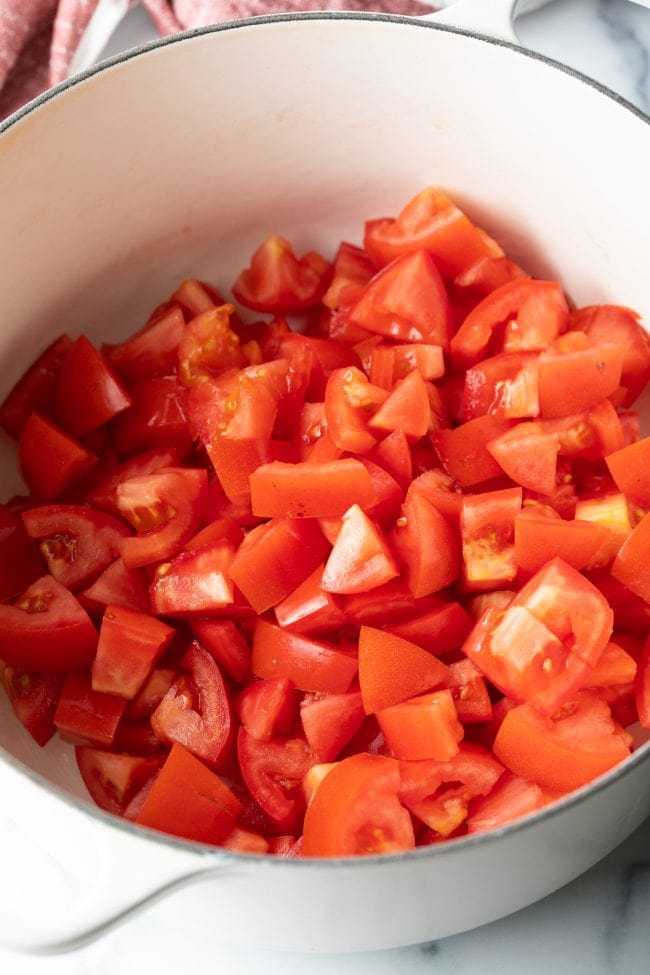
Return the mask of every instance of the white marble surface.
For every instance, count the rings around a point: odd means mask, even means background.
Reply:
[[[98,942],[71,955],[46,958],[19,956],[0,949],[0,971],[5,975],[137,975],[150,972],[163,975],[185,971],[220,972],[229,975],[297,975],[306,972],[322,975],[387,975],[398,970],[407,975],[546,975],[550,972],[575,975],[646,975],[650,970],[650,821],[608,858],[577,881],[547,899],[511,917],[471,932],[431,944],[379,953],[338,956],[305,956],[263,952],[229,946],[218,941],[219,919],[215,917],[215,936],[193,939],[143,913]],[[544,9],[519,19],[517,27],[523,44],[575,68],[614,90],[643,110],[650,113],[650,11],[645,0],[557,0]],[[134,8],[106,46],[104,54],[112,54],[154,37],[151,25],[144,11]]]

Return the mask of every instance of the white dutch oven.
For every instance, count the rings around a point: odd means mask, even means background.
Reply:
[[[199,31],[122,57],[41,99],[4,125],[0,139],[0,212],[2,216],[0,388],[5,390],[57,329],[82,330],[105,338],[127,334],[182,276],[198,274],[226,288],[266,232],[287,233],[300,249],[331,247],[340,238],[359,240],[363,218],[394,212],[417,190],[428,183],[441,184],[522,263],[541,276],[560,277],[577,303],[619,301],[650,313],[648,189],[650,129],[647,119],[597,86],[517,46],[511,27],[513,0],[465,0],[443,15],[448,22],[501,34],[498,40],[428,21],[355,14],[278,17]],[[64,949],[87,939],[144,904],[177,925],[212,933],[218,938],[280,948],[339,951],[382,948],[442,937],[503,916],[555,890],[600,860],[650,813],[650,744],[643,745],[623,766],[550,808],[501,830],[394,857],[320,861],[234,855],[146,832],[93,809],[83,795],[70,749],[53,742],[42,752],[17,725],[5,700],[0,705],[0,942],[30,950]],[[15,489],[7,445],[2,489]]]

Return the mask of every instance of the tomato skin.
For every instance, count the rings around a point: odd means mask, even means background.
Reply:
[[[94,511],[87,507],[72,505],[50,505],[32,509],[23,513],[22,519],[28,534],[31,538],[39,541],[39,549],[52,576],[72,591],[78,590],[95,578],[118,556],[121,541],[130,534],[126,525],[109,515]]]
[[[181,468],[169,468],[155,473],[132,478],[121,483],[117,489],[118,506],[121,514],[140,534],[123,540],[120,546],[120,555],[127,568],[136,568],[166,559],[176,554],[197,530],[207,497],[207,473],[204,469]]]
[[[140,569],[132,570],[127,569],[122,560],[118,558],[106,568],[93,584],[79,594],[79,600],[89,613],[96,616],[102,616],[107,605],[112,604],[145,613],[150,612],[151,607],[146,577]]]
[[[381,435],[401,430],[410,442],[415,442],[427,433],[432,423],[431,410],[427,388],[419,370],[412,370],[406,377],[395,384],[388,398],[378,409],[368,424],[370,430]]]
[[[346,692],[357,672],[358,666],[356,658],[332,646],[282,629],[259,618],[254,633],[251,665],[254,675],[264,679],[288,677],[298,689],[309,692],[342,693]]]
[[[366,508],[374,502],[375,496],[372,483],[367,470],[361,462],[351,457],[317,465],[309,463],[290,464],[275,462],[258,467],[250,476],[252,510],[257,517],[276,518],[317,517],[341,517],[354,502]]]
[[[210,770],[180,744],[174,744],[164,764],[135,819],[138,824],[192,840],[208,843],[220,844],[232,830],[242,806],[229,788]]]
[[[357,733],[364,722],[365,714],[359,692],[353,691],[342,694],[336,694],[305,696],[300,706],[300,718],[309,745],[321,762],[332,762]]]
[[[24,478],[33,495],[45,501],[52,501],[62,496],[86,474],[91,470],[98,460],[97,456],[52,423],[33,412],[26,422],[22,430],[19,445],[19,463]]]
[[[454,582],[460,570],[460,547],[455,533],[441,513],[420,494],[414,493],[402,505],[402,513],[391,536],[391,541],[406,578],[408,588],[416,599],[439,591]]]
[[[453,429],[442,429],[432,436],[432,441],[445,470],[463,489],[470,488],[489,480],[503,475],[503,470],[487,449],[487,445],[506,432],[510,425],[507,421],[487,415],[469,421]]]
[[[243,637],[235,625],[229,620],[220,621],[214,620],[191,620],[190,625],[198,641],[212,656],[220,668],[235,682],[242,684],[248,681],[251,675],[251,651]]]
[[[568,520],[561,518],[552,518],[536,513],[534,507],[524,510],[515,517],[515,555],[518,569],[525,574],[533,573],[539,570],[552,558],[559,557],[577,570],[592,567],[595,563],[599,552],[608,540],[609,532],[606,526],[578,519]]]
[[[292,463],[298,460],[294,446],[285,442],[261,439],[251,440],[232,440],[225,438],[219,438],[207,446],[207,451],[225,493],[229,500],[235,503],[241,503],[250,501],[251,489],[249,479],[260,467],[277,462]]]
[[[551,349],[541,353],[538,360],[538,375],[540,412],[543,417],[559,417],[581,412],[594,406],[614,392],[620,385],[623,356],[623,349],[609,342],[567,352],[557,352]]]
[[[25,372],[6,397],[0,407],[0,424],[14,439],[18,440],[27,421],[32,413],[36,412],[48,417],[52,415],[54,395],[58,377],[62,365],[72,344],[72,340],[65,334],[55,339]]]
[[[408,615],[406,619],[385,626],[386,631],[418,645],[436,656],[443,656],[460,648],[473,626],[473,620],[458,602],[439,603],[417,615]]]
[[[85,435],[112,419],[131,405],[131,398],[101,355],[83,334],[71,346],[63,362],[58,376],[54,399],[55,413],[62,427],[72,435],[78,437]]]
[[[278,624],[288,630],[307,635],[317,633],[325,634],[338,632],[347,622],[338,597],[322,589],[321,584],[324,567],[322,564],[287,597],[275,606],[274,611]]]
[[[545,433],[541,424],[537,422],[521,423],[492,440],[485,447],[508,477],[525,488],[543,495],[551,495],[556,487],[557,473],[557,458],[559,450],[559,439],[556,433]]]
[[[393,634],[368,626],[362,626],[359,635],[359,681],[364,709],[367,714],[374,713],[405,701],[446,682],[449,676],[448,668],[427,651]]]
[[[88,667],[91,663],[97,646],[98,634],[88,616],[73,595],[52,577],[46,575],[31,585],[14,605],[0,605],[0,658],[17,667],[43,674],[62,674]]]
[[[115,695],[131,700],[139,693],[153,668],[174,637],[174,629],[146,614],[118,606],[108,606],[103,617],[96,654],[92,667],[92,690]]]
[[[188,415],[186,411],[185,392],[175,377],[166,376],[142,380],[130,388],[131,406],[114,420],[111,426],[113,444],[121,457],[129,457],[146,451],[166,449],[175,449],[180,457],[186,456],[192,448],[192,437],[188,427]]]
[[[628,446],[609,454],[605,459],[610,472],[619,489],[629,500],[644,508],[650,508],[650,482],[647,473],[650,463],[650,436]]]
[[[646,333],[640,323],[638,314],[630,309],[621,306],[605,305],[595,305],[573,311],[570,320],[570,327],[582,330],[594,342],[613,342],[623,350],[621,384],[627,391],[622,405],[628,407],[635,401],[645,387],[650,377],[650,342]]]
[[[321,782],[305,814],[302,855],[308,857],[329,857],[397,852],[414,848],[415,842],[410,816],[400,803],[397,795],[400,785],[399,764],[393,759],[363,753],[351,756],[338,763]]]
[[[267,741],[273,738],[285,738],[290,736],[296,722],[298,710],[298,699],[292,680],[281,677],[253,682],[239,694],[236,704],[237,712],[244,728],[256,740]]]

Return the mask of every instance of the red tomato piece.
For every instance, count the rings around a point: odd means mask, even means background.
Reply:
[[[364,373],[353,367],[333,371],[329,378],[325,392],[325,413],[329,435],[336,446],[344,450],[359,452],[367,452],[376,444],[376,437],[368,430],[368,423],[373,411],[389,397],[387,391],[370,383]]]
[[[135,568],[164,560],[176,554],[197,530],[207,497],[207,475],[204,469],[180,468],[169,468],[155,473],[131,478],[121,483],[117,489],[118,506],[121,514],[140,534],[123,540],[120,547],[120,553],[123,561],[128,568]]]
[[[152,378],[169,375],[175,370],[177,363],[177,349],[184,332],[185,320],[181,309],[176,303],[171,303],[150,319],[143,328],[126,341],[110,349],[107,355],[110,364],[122,379],[129,384]]]
[[[174,637],[174,629],[146,614],[118,606],[108,606],[102,620],[97,651],[92,667],[92,690],[115,695],[131,700],[138,694],[159,659]]]
[[[427,187],[410,200],[395,219],[386,218],[367,222],[365,227],[364,246],[376,263],[381,266],[401,255],[425,248],[431,255],[444,276],[453,277],[483,258],[501,257],[503,252],[497,243],[472,223],[444,192],[434,187]]]
[[[389,624],[386,628],[388,632],[414,643],[436,656],[443,656],[460,647],[472,628],[473,620],[458,602],[437,604],[432,608],[398,622]],[[385,618],[392,618],[392,614],[385,612]]]
[[[92,506],[113,514],[119,514],[119,508],[117,498],[117,488],[121,483],[129,478],[154,473],[162,469],[170,467],[178,467],[180,462],[179,455],[175,448],[148,451],[113,467],[105,474],[94,477],[89,491],[87,500]]]
[[[180,457],[186,456],[192,448],[192,436],[188,426],[188,417],[186,413],[185,391],[176,378],[167,376],[142,380],[130,388],[132,403],[129,409],[119,415],[111,425],[113,443],[120,457],[128,457],[146,451],[168,449],[175,449]]]
[[[505,771],[491,792],[486,796],[473,803],[473,807],[467,821],[467,833],[472,834],[498,828],[538,810],[547,804],[548,800],[539,786],[508,771]]]
[[[67,588],[73,591],[80,589],[106,569],[118,557],[121,541],[130,534],[129,529],[121,522],[111,516],[83,506],[69,505],[50,505],[31,509],[23,513],[22,518],[29,537],[39,541],[39,549],[51,575]]]
[[[78,744],[85,744],[108,748],[112,746],[118,726],[124,712],[126,701],[111,694],[104,694],[92,689],[90,677],[87,673],[70,673],[66,679],[59,697],[53,723],[61,735],[68,740]]]
[[[0,601],[4,601],[22,592],[43,575],[44,565],[35,546],[25,530],[21,518],[9,511],[4,505],[0,505]]]
[[[334,266],[333,278],[327,290],[322,299],[323,304],[330,309],[335,310],[342,306],[346,307],[357,301],[365,287],[376,272],[376,268],[373,262],[364,250],[343,241],[339,246],[335,259]]]
[[[297,460],[297,452],[293,444],[279,441],[261,439],[253,440],[233,440],[222,437],[207,445],[206,449],[217,474],[220,483],[228,499],[235,503],[249,502],[251,490],[249,480],[250,476],[262,466],[277,462],[292,463]]]
[[[611,571],[613,577],[646,602],[650,602],[650,513],[643,517],[616,556],[613,563]]]
[[[459,307],[463,318],[475,306],[485,297],[503,285],[518,278],[530,276],[506,256],[488,256],[480,258],[455,277],[451,287],[451,292],[455,305]]]
[[[5,689],[15,715],[39,745],[44,747],[55,733],[54,716],[63,683],[62,676],[34,674],[22,669],[5,665],[3,672],[3,681]]]
[[[448,761],[456,754],[465,731],[459,721],[451,692],[446,689],[415,697],[377,712],[377,720],[393,755],[400,760],[434,759],[438,761]]]
[[[296,633],[307,634],[337,632],[346,624],[346,617],[341,607],[339,597],[323,590],[321,584],[324,567],[322,564],[292,593],[274,607],[275,615],[279,625]]]
[[[399,484],[385,469],[363,456],[360,460],[368,472],[372,483],[374,495],[374,501],[364,509],[368,517],[376,521],[382,526],[387,526],[392,524],[398,516],[403,498],[403,492]]]
[[[139,692],[128,704],[124,716],[126,721],[134,722],[151,716],[173,684],[181,676],[178,670],[171,668],[164,668],[158,667],[152,670]],[[156,739],[159,747],[161,743]]]
[[[463,650],[489,680],[507,694],[521,701],[529,701],[546,713],[553,714],[582,684],[589,668],[594,666],[611,636],[613,613],[603,596],[591,583],[558,557],[544,566],[519,592],[505,610],[488,608],[464,644]]]
[[[492,705],[486,684],[478,668],[468,659],[462,659],[449,664],[449,678],[447,684],[452,693],[459,721],[463,724],[476,722],[489,721],[492,716]]]
[[[406,343],[423,342],[448,348],[451,335],[451,313],[448,296],[440,274],[431,256],[423,249],[397,258],[374,277],[366,287],[358,301],[350,308],[347,314],[351,323],[369,331]]]
[[[195,279],[188,279],[183,281],[169,299],[173,303],[177,303],[181,308],[185,317],[188,321],[196,316],[217,306],[223,305],[224,301],[220,294],[208,283]]]
[[[360,693],[353,691],[345,694],[306,695],[300,706],[300,718],[309,746],[322,762],[332,762],[359,731],[364,721],[365,716]]]
[[[210,654],[225,673],[236,683],[245,683],[251,678],[251,650],[234,623],[230,621],[202,620],[191,620],[190,625],[198,641]]]
[[[232,718],[230,705],[220,671],[215,661],[203,647],[194,642],[183,659],[182,664],[189,673],[181,677],[173,684],[151,717],[151,724],[160,741],[171,744],[175,742],[181,744],[201,760],[218,767],[223,760],[231,732]]]
[[[556,487],[557,471],[557,458],[559,450],[559,440],[557,434],[544,432],[541,424],[536,422],[520,423],[486,445],[488,451],[507,475],[521,486],[544,495],[551,495]]]
[[[606,526],[583,520],[569,520],[537,513],[536,507],[526,508],[518,514],[515,520],[515,533],[514,538],[516,563],[520,571],[526,574],[536,572],[552,559],[558,556],[575,569],[580,570],[591,567],[598,563],[598,554],[607,542],[609,533]]]
[[[449,585],[457,578],[460,568],[460,547],[455,533],[442,514],[420,494],[414,492],[402,506],[402,513],[391,536],[391,542],[404,572],[409,590],[417,598],[437,592]]]
[[[80,603],[92,614],[102,616],[107,605],[111,604],[147,613],[151,610],[148,584],[144,574],[140,569],[128,570],[119,557],[103,571],[94,583],[79,594]]]
[[[468,315],[454,336],[451,342],[452,359],[456,370],[472,366],[487,355],[501,350],[505,352],[539,351],[544,349],[567,327],[568,309],[561,287],[555,282],[518,278],[502,286],[482,300]]]
[[[549,349],[541,353],[538,360],[538,378],[540,413],[544,418],[561,417],[587,410],[612,394],[620,385],[623,356],[623,349],[609,342],[566,351]]]
[[[241,809],[241,804],[224,782],[193,755],[179,744],[174,744],[164,764],[135,819],[140,825],[196,841],[220,845],[231,832]]]
[[[94,656],[98,639],[97,632],[85,611],[73,595],[52,577],[46,575],[31,585],[13,605],[0,605],[0,658],[14,666],[44,674],[62,674],[89,666]]]
[[[150,588],[151,606],[156,614],[180,617],[194,614],[208,615],[234,603],[234,591],[228,572],[235,554],[235,549],[229,542],[220,540],[180,554],[170,562],[163,562],[157,567]]]
[[[18,450],[20,467],[25,481],[33,495],[45,501],[52,501],[62,496],[88,473],[97,462],[97,456],[46,419],[35,413],[29,417],[22,430]]]
[[[246,597],[257,613],[261,614],[287,597],[322,563],[329,550],[329,545],[315,521],[295,520],[272,520],[250,531],[237,552],[229,570],[230,577]]]
[[[288,677],[298,689],[309,692],[342,693],[347,691],[358,670],[357,658],[335,647],[283,629],[258,618],[254,631],[252,655],[252,670],[256,676],[265,679]]]
[[[304,807],[304,802],[301,791],[301,782],[310,767],[316,763],[316,758],[305,741],[299,738],[262,741],[255,739],[243,727],[239,729],[237,746],[240,769],[244,782],[256,802],[281,833],[291,832],[298,826]]]
[[[284,677],[254,681],[238,695],[236,709],[243,726],[252,737],[258,740],[267,741],[273,738],[286,738],[290,736],[296,722],[298,713],[298,698],[292,681]]]
[[[493,746],[496,757],[509,769],[544,788],[566,792],[586,784],[626,758],[631,752],[624,734],[618,732],[607,704],[594,694],[583,690],[566,704],[554,718],[547,717],[530,704],[523,704],[507,712],[499,729]]]
[[[606,458],[606,464],[617,486],[624,494],[628,500],[644,508],[650,508],[650,436],[610,454]]]
[[[275,518],[295,518],[299,517],[330,518],[341,517],[354,502],[365,508],[370,507],[375,500],[375,494],[369,473],[361,462],[353,458],[346,458],[316,465],[308,462],[295,464],[276,462],[263,465],[250,475],[251,500],[253,513],[258,517]]]
[[[431,654],[418,646],[388,632],[367,626],[362,626],[359,635],[359,679],[364,711],[369,714],[404,702],[446,682],[449,676],[449,669]]]
[[[350,856],[397,852],[413,849],[415,842],[410,815],[397,798],[400,785],[399,764],[392,759],[368,754],[357,754],[349,757],[338,763],[321,782],[305,814],[302,855],[308,857]]]
[[[368,423],[368,427],[373,433],[384,434],[399,430],[412,442],[416,441],[427,433],[431,425],[431,409],[426,385],[419,371],[413,370],[395,385],[386,401],[380,406]]]
[[[535,417],[539,416],[538,355],[529,353],[511,352],[493,356],[477,363],[465,372],[463,407],[465,420],[470,420],[488,413],[508,419]]]
[[[0,424],[14,439],[18,440],[30,415],[35,412],[50,417],[53,411],[54,393],[61,367],[72,344],[71,338],[64,334],[55,339],[25,372],[6,397],[0,407]]]
[[[637,664],[635,659],[615,641],[609,641],[594,667],[590,669],[583,686],[589,688],[602,688],[620,685],[628,685],[634,682],[637,674]]]
[[[440,468],[425,471],[411,481],[407,493],[407,500],[412,493],[420,494],[443,515],[452,526],[457,529],[459,525],[462,502],[462,493],[452,478]]]
[[[364,513],[356,503],[343,516],[342,525],[326,564],[321,583],[323,590],[334,593],[347,594],[365,592],[383,584],[399,575],[399,570],[387,543],[380,530]]]
[[[202,382],[231,368],[240,368],[246,364],[246,358],[241,350],[239,337],[231,327],[231,317],[235,308],[228,303],[202,312],[190,320],[181,333],[178,349],[179,380],[182,384],[189,387]]]
[[[522,493],[520,487],[463,497],[461,513],[461,533],[464,583],[469,590],[501,588],[516,578],[517,571],[514,542],[515,520],[521,509]]]
[[[399,485],[403,492],[407,491],[411,483],[413,474],[411,455],[408,442],[402,430],[397,429],[391,433],[374,448],[368,459],[388,473]]]
[[[247,307],[261,312],[295,312],[317,304],[325,293],[332,277],[332,266],[318,254],[310,251],[298,259],[290,243],[284,238],[276,235],[268,237],[253,255],[250,267],[240,274],[232,289],[235,299]]]
[[[54,407],[58,421],[65,430],[73,436],[80,437],[98,428],[128,408],[132,400],[101,354],[92,345],[83,334],[70,347],[59,372],[54,397]]]
[[[598,305],[582,308],[571,313],[570,327],[583,330],[593,343],[613,343],[623,350],[621,384],[627,391],[622,405],[628,407],[635,401],[645,387],[650,377],[650,342],[647,334],[641,325],[637,313],[625,307],[609,305]]]
[[[469,421],[454,429],[442,429],[432,436],[432,441],[445,470],[463,489],[473,487],[486,481],[504,475],[501,466],[487,450],[487,445],[506,432],[510,426],[509,422],[489,415],[485,415]]]
[[[138,791],[158,773],[163,762],[163,758],[148,758],[126,754],[119,754],[85,746],[78,746],[75,750],[76,761],[82,778],[93,800],[99,807],[117,815],[123,815],[126,807]]]

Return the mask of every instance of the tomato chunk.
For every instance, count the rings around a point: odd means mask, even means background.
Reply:
[[[0,425],[12,436],[18,440],[31,414],[35,412],[50,417],[53,411],[54,396],[59,372],[72,344],[71,338],[64,334],[54,340],[26,371],[6,397],[0,407]]]
[[[259,619],[255,629],[252,654],[252,671],[257,676],[263,678],[287,677],[301,690],[311,692],[342,693],[347,691],[357,672],[358,665],[355,657],[332,646],[288,631]]]
[[[377,526],[372,523],[356,503],[344,515],[341,527],[325,567],[322,580],[322,588],[328,592],[346,594],[364,592],[381,585],[399,575],[399,569],[385,539]]]
[[[34,413],[27,420],[22,430],[19,445],[19,462],[24,479],[33,494],[45,501],[52,501],[62,496],[88,473],[98,461],[97,456],[46,419]]]
[[[265,312],[291,312],[307,308],[317,303],[323,296],[331,279],[332,269],[328,262],[314,252],[309,252],[301,258],[297,258],[291,245],[285,238],[276,235],[268,237],[253,255],[250,267],[242,272],[233,286],[233,293],[238,301],[252,309]]]
[[[92,684],[93,690],[116,695],[131,700],[138,694],[156,663],[173,638],[175,630],[146,614],[118,606],[108,606],[102,620],[97,651],[92,667]]]
[[[361,626],[359,638],[359,680],[364,710],[368,713],[373,713],[407,700],[446,682],[449,674],[448,668],[430,653],[396,635],[368,626]]]
[[[318,464],[307,463],[291,464],[276,462],[260,466],[250,477],[251,500],[253,512],[257,517],[284,518],[309,517],[341,517],[354,502],[365,508],[375,501],[374,489],[368,471],[360,461],[349,458]]]
[[[80,437],[109,421],[131,405],[131,399],[101,354],[96,350],[85,336],[80,336],[70,347],[59,371],[54,398],[56,416],[62,427],[73,436]]]

